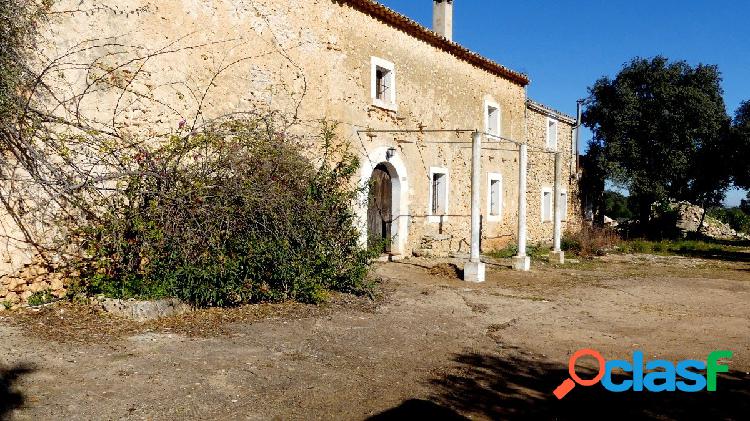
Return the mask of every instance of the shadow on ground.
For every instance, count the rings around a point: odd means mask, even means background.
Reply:
[[[612,393],[597,385],[589,388],[577,387],[563,400],[558,400],[551,393],[568,375],[566,366],[559,364],[523,357],[507,358],[471,353],[455,356],[456,367],[448,373],[431,381],[435,395],[430,401],[410,400],[371,419],[390,420],[409,418],[458,420],[464,418],[460,414],[475,417],[495,419],[549,419],[568,420],[593,419],[689,419],[738,420],[750,413],[750,375],[733,373],[718,378],[718,392],[682,393]],[[595,373],[580,368],[579,373],[582,378],[593,378]]]
[[[695,239],[709,244],[706,248],[701,247],[693,248],[689,244],[675,251],[680,255],[697,258],[721,260],[737,262],[750,262],[750,241],[746,240],[728,240],[716,239],[700,236]]]
[[[21,407],[24,403],[25,399],[24,395],[16,389],[15,384],[21,376],[31,373],[33,370],[30,366],[24,365],[21,365],[9,368],[0,367],[0,421],[9,418],[11,412],[16,409]]]
[[[713,248],[705,250],[679,250],[679,255],[708,260],[720,260],[734,262],[750,262],[750,252],[746,251],[734,251],[717,248]]]
[[[745,247],[750,247],[750,240],[731,240],[715,239],[708,237],[700,237],[699,239],[707,242],[724,245],[730,246]]]

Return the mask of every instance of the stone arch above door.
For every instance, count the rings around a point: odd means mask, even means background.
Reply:
[[[367,188],[374,171],[379,165],[388,171],[391,178],[392,188],[392,214],[391,235],[392,239],[390,254],[395,255],[405,255],[408,242],[408,230],[410,219],[410,213],[408,200],[409,192],[407,171],[400,151],[396,148],[384,146],[370,151],[367,156],[361,159],[362,164],[360,184],[364,187],[365,195],[369,194]],[[363,246],[367,244],[368,237],[367,224],[367,207],[368,201],[367,195],[362,202],[365,206],[360,206],[358,214],[360,218],[360,241]]]

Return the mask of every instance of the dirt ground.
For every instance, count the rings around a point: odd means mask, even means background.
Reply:
[[[0,419],[272,419],[587,419],[635,418],[658,419],[748,419],[750,401],[750,253],[738,253],[726,261],[710,255],[698,258],[640,256],[613,256],[555,267],[538,262],[529,274],[513,273],[502,260],[490,265],[486,284],[463,284],[450,264],[418,259],[400,263],[379,264],[372,272],[381,282],[376,300],[340,295],[321,308],[293,304],[254,306],[231,310],[211,310],[140,325],[100,314],[86,307],[57,304],[36,312],[0,312]],[[577,387],[561,402],[550,393],[567,377],[567,360],[579,348],[597,348],[606,358],[627,359],[638,349],[651,359],[704,359],[713,349],[733,350],[729,373],[721,377],[715,393],[607,393],[601,386]],[[584,378],[592,366],[581,365],[578,370]]]

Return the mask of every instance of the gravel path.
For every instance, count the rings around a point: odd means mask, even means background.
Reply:
[[[210,310],[142,325],[110,317],[81,306],[55,305],[38,312],[0,312],[0,418],[25,419],[368,419],[398,419],[408,416],[453,419],[471,419],[641,417],[659,419],[707,418],[738,419],[750,412],[750,259],[735,262],[641,256],[617,256],[556,268],[539,263],[529,275],[509,271],[502,261],[490,266],[487,283],[473,286],[459,281],[448,261],[437,267],[427,259],[378,265],[373,273],[383,280],[376,301],[341,295],[322,308],[292,304],[255,306],[231,310]],[[650,358],[701,359],[715,349],[732,349],[731,373],[719,380],[719,392],[712,394],[611,394],[599,387],[577,388],[564,401],[557,401],[550,393],[567,375],[567,358],[577,349],[595,348],[608,358],[627,359],[638,348]]]

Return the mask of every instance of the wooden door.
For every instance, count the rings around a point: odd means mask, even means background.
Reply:
[[[374,170],[370,182],[370,188],[368,210],[368,235],[370,247],[381,244],[383,245],[383,252],[388,253],[391,251],[392,202],[392,181],[388,171],[383,165],[379,165]]]

